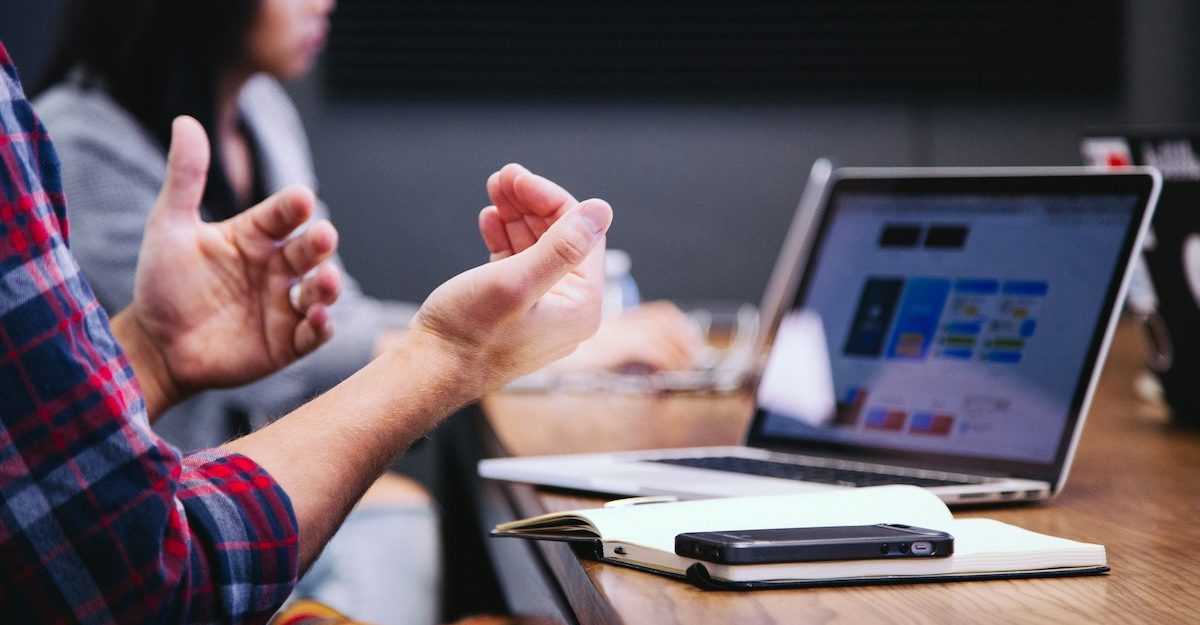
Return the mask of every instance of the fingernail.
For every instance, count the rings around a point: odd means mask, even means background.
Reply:
[[[580,216],[588,230],[594,235],[598,235],[604,232],[607,228],[610,216],[610,210],[605,202],[594,200],[587,200],[579,206],[579,210]]]

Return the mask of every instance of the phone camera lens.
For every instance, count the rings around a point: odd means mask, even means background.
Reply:
[[[889,553],[890,549],[888,544],[884,543],[886,544],[882,544],[880,550],[881,554],[885,554]]]
[[[899,546],[899,551],[903,554],[907,554],[909,551],[909,544],[907,543],[901,543]]]

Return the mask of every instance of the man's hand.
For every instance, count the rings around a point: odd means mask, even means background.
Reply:
[[[552,368],[563,370],[587,369],[616,370],[626,365],[643,366],[656,370],[676,370],[689,368],[702,345],[683,313],[670,302],[652,302],[601,324],[597,333],[566,358],[553,364]],[[480,229],[493,261],[509,257],[528,248],[576,203],[568,192],[518,165],[510,164],[488,178],[488,191],[493,204],[480,213]]]
[[[496,260],[458,275],[434,290],[396,344],[338,386],[268,426],[223,446],[248,456],[269,471],[289,495],[300,524],[301,571],[307,567],[364,490],[396,456],[455,409],[518,376],[565,355],[597,330],[604,279],[604,236],[612,220],[612,209],[600,199],[577,203],[565,190],[512,164],[494,176],[488,186],[497,205],[484,210],[481,219],[484,237]],[[505,230],[503,241],[494,236],[493,229]],[[333,413],[347,418],[330,419]]]
[[[186,395],[205,388],[231,386],[252,381],[277,370],[317,348],[333,334],[327,306],[335,301],[341,286],[337,269],[323,263],[337,247],[337,233],[328,221],[316,221],[295,237],[289,236],[312,216],[315,200],[309,189],[286,189],[237,216],[220,223],[204,223],[198,215],[209,163],[209,145],[202,126],[189,117],[175,119],[165,182],[148,219],[138,263],[132,304],[112,320],[118,337],[130,355],[147,397],[148,411],[153,416]]]
[[[508,165],[489,179],[488,188],[493,203],[480,214],[480,229],[493,261],[459,275],[439,287],[427,299],[409,328],[409,333],[434,338],[438,350],[451,354],[468,374],[458,390],[465,402],[520,376],[571,353],[580,342],[595,333],[600,321],[600,305],[604,282],[604,237],[613,216],[608,203],[595,199],[578,202],[561,187],[516,165]]]

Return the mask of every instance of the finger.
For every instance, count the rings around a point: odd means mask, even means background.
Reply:
[[[590,284],[603,285],[602,257],[598,262],[594,253],[611,223],[613,209],[603,200],[588,200],[562,217],[530,248],[513,256],[509,261],[518,268],[513,278],[529,285],[532,299],[537,300],[567,274],[576,271]]]
[[[515,180],[529,172],[524,166],[510,162],[498,171],[489,182],[497,197],[493,198],[498,213],[504,223],[506,234],[510,242],[513,253],[519,253],[533,245],[539,237],[525,220],[528,212],[520,203],[513,190]]]
[[[675,370],[683,368],[691,362],[686,350],[681,349],[679,344],[674,341],[671,337],[652,325],[648,325],[633,333],[638,339],[632,347],[627,359],[633,362],[648,365],[658,370]]]
[[[332,319],[327,308],[322,305],[314,305],[307,310],[304,319],[297,324],[293,334],[293,347],[298,357],[310,353],[332,337],[333,331]]]
[[[525,216],[534,215],[552,221],[578,204],[574,197],[561,186],[537,174],[524,170],[514,175],[511,186],[514,201]]]
[[[512,185],[517,176],[529,170],[516,163],[509,163],[490,176],[488,182],[489,197],[496,206],[501,217],[507,222],[516,221],[522,219],[522,213],[518,207],[512,189]]]
[[[681,318],[686,318],[686,316],[675,304],[668,300],[652,300],[654,301],[644,302],[639,305],[637,309],[637,313],[643,313],[652,314],[656,316],[677,316]]]
[[[578,203],[572,195],[555,183],[534,173],[525,170],[516,174],[512,181],[511,191],[515,203],[522,214],[524,223],[535,239],[540,238],[559,217]]]
[[[552,222],[544,218],[533,216],[527,216],[524,221],[532,233],[536,238],[540,238],[549,228]]]
[[[658,350],[651,354],[647,355],[645,364],[657,371],[676,371],[687,368],[690,363],[684,356],[675,352],[664,346],[660,346]]]
[[[663,300],[645,302],[626,314],[630,322],[637,323],[644,326],[647,330],[667,338],[685,352],[693,351],[699,348],[701,341],[689,317],[671,302]]]
[[[515,221],[505,221],[504,224],[505,233],[511,244],[514,253],[519,253],[531,247],[537,242],[538,238],[524,220],[520,219]]]
[[[689,368],[695,362],[699,346],[686,341],[682,341],[677,337],[664,334],[660,336],[660,351],[663,362],[663,368],[671,370],[677,370]]]
[[[624,356],[619,366],[630,364],[641,365],[659,371],[679,370],[685,367],[690,361],[680,354],[667,338],[653,333],[651,329],[644,333],[636,333],[637,342],[631,345],[629,351]]]
[[[152,214],[157,214],[173,219],[199,219],[199,210],[205,187],[210,158],[210,146],[203,127],[194,118],[181,116],[173,120],[171,142],[168,152],[166,175]]]
[[[684,369],[690,367],[695,359],[695,351],[691,344],[677,340],[678,337],[664,336],[663,339],[664,368],[672,370]]]
[[[560,186],[539,175],[534,174],[519,164],[510,163],[489,178],[489,192],[497,206],[497,211],[504,223],[514,253],[518,253],[529,247],[546,232],[552,223],[568,210],[578,204],[575,198]]]
[[[500,171],[496,171],[491,174],[486,183],[487,192],[492,205],[496,206],[499,212],[502,205],[504,208],[502,212],[510,215],[512,212],[508,204],[508,198],[499,189]]]
[[[340,293],[342,285],[340,273],[337,268],[329,264],[323,264],[311,275],[307,276],[301,281],[298,299],[296,306],[298,312],[307,313],[308,309],[315,305],[330,306],[336,301]]]
[[[479,226],[481,234],[492,260],[509,256],[513,253],[512,245],[508,237],[503,221],[499,216],[498,209],[494,206],[488,206],[481,210],[479,217]]]
[[[573,271],[589,285],[593,285],[602,293],[606,278],[605,269],[606,237],[602,235],[594,247],[589,257]],[[612,216],[612,210],[607,202],[597,199],[588,199],[575,210],[583,209],[583,204],[588,204],[587,211],[599,211],[599,213],[593,213],[596,223],[605,223],[601,220],[606,216],[608,220],[604,227],[605,236],[611,224]]]
[[[696,333],[693,325],[688,317],[674,305],[668,302],[660,301],[639,306],[638,312],[645,311],[652,314],[648,318],[654,325],[659,333],[679,346],[683,351],[692,351],[699,347],[701,339]]]
[[[315,209],[315,197],[309,188],[296,186],[278,192],[234,218],[230,221],[241,235],[276,241],[283,241],[294,231],[309,220]]]
[[[299,235],[287,240],[282,249],[282,253],[290,271],[295,275],[303,275],[330,257],[337,248],[338,235],[336,230],[329,221],[322,219],[314,222]]]

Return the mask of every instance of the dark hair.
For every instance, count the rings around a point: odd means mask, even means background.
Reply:
[[[64,8],[55,46],[35,95],[68,78],[77,67],[83,69],[85,84],[92,87],[102,86],[166,149],[169,144],[172,120],[179,115],[191,115],[204,126],[212,143],[212,158],[204,199],[205,206],[214,217],[223,218],[239,212],[220,158],[219,136],[216,132],[218,79],[222,72],[244,57],[248,33],[258,12],[260,0],[69,0]]]

